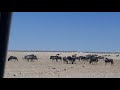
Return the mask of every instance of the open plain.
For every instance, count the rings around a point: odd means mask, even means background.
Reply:
[[[113,58],[114,62],[114,65],[108,64],[106,66],[104,60],[99,60],[97,64],[93,65],[89,64],[89,62],[78,61],[77,60],[75,64],[67,64],[62,61],[58,61],[58,62],[50,60],[50,56],[55,55],[59,53],[60,53],[60,56],[70,56],[74,54],[77,54],[79,56],[83,56],[88,54],[89,53],[71,52],[8,52],[6,61],[5,70],[4,78],[120,78],[120,56],[118,57],[115,56],[118,54],[110,54],[109,58]],[[23,60],[23,58],[21,58],[25,56],[26,55],[30,55],[28,54],[33,54],[37,56],[38,57],[38,61],[30,62],[26,61],[28,60]],[[9,61],[7,60],[9,56],[13,56],[12,55],[17,57],[18,59],[18,61]],[[100,55],[106,55],[104,54],[97,54]],[[89,54],[91,54],[90,52]]]

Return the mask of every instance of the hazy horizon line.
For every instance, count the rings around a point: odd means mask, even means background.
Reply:
[[[16,52],[14,51],[22,52],[76,52],[89,53],[120,53],[120,52],[115,51],[117,52],[113,51],[109,52],[111,51],[82,51],[70,50],[7,50],[10,51]]]

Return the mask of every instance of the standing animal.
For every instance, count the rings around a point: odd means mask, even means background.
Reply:
[[[18,58],[15,56],[10,56],[8,59],[8,61],[15,59],[13,60],[18,61]]]
[[[67,59],[69,61],[73,64],[75,63],[75,58],[70,56],[68,56]]]
[[[63,57],[63,62],[68,64],[68,62],[67,57]]]
[[[24,56],[23,60],[24,59],[28,59],[26,60],[28,61],[32,60],[30,61],[37,60],[38,60],[37,56],[33,54],[32,55],[28,55]]]
[[[56,60],[57,63],[59,59],[62,60],[62,57],[58,56],[49,56],[51,57],[49,58],[53,60],[51,61]]]
[[[90,58],[87,56],[80,56],[80,59],[84,61],[84,60],[88,60]]]
[[[96,63],[96,65],[98,61],[98,57],[92,56],[90,58],[89,64],[94,64]],[[93,62],[94,62],[95,63],[93,63]]]
[[[107,63],[111,63],[112,66],[114,63],[113,59],[110,59],[106,58],[105,61],[105,66]]]
[[[85,62],[88,62],[90,58],[90,56],[80,56],[80,61],[81,59],[84,63],[85,65]]]

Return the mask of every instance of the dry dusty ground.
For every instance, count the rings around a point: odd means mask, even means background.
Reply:
[[[12,55],[15,56],[17,56],[19,60],[18,62],[13,61],[9,61],[9,63],[6,59],[6,62],[4,78],[120,78],[120,57],[114,57],[117,55],[111,55],[111,58],[113,58],[115,63],[114,66],[112,66],[109,64],[105,66],[105,65],[104,61],[99,61],[97,65],[90,65],[87,61],[85,64],[81,61],[77,61],[76,64],[66,64],[62,62],[53,62],[49,59],[50,55],[54,55],[58,53],[56,52],[8,52],[8,54],[7,58]],[[36,54],[39,59],[38,61],[32,62],[28,62],[23,60],[22,58],[24,55],[28,55],[29,54]],[[74,54],[74,52],[68,53],[63,53],[65,52],[61,53],[61,56],[66,56]],[[84,53],[76,53],[79,55],[87,55]]]

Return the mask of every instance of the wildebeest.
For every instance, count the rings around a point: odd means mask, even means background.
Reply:
[[[75,61],[75,58],[70,56],[68,56],[67,58],[68,62],[69,60],[73,65]]]
[[[15,59],[13,60],[18,61],[18,58],[15,56],[10,56],[8,59],[8,61]]]
[[[62,60],[62,57],[58,56],[49,56],[51,57],[49,58],[53,60],[51,61],[56,60],[57,63],[59,59]]]
[[[80,56],[80,59],[84,61],[84,60],[88,60],[90,58],[87,56]]]
[[[93,64],[94,61],[94,65],[96,62],[96,65],[98,61],[98,57],[92,56],[90,58],[89,64]]]
[[[68,64],[68,61],[66,56],[64,57],[63,58],[63,62]]]
[[[88,62],[90,58],[90,56],[79,56],[80,60],[84,61],[84,63],[85,65],[85,62]]]
[[[105,66],[107,63],[111,63],[112,66],[114,63],[113,59],[111,59],[105,58]]]
[[[23,60],[24,59],[28,59],[26,60],[28,61],[32,60],[30,61],[37,60],[38,60],[37,56],[33,54],[32,55],[28,55],[24,56]]]
[[[75,61],[75,58],[70,56],[66,57],[63,57],[63,62],[67,63],[67,65],[70,61],[73,65]]]

